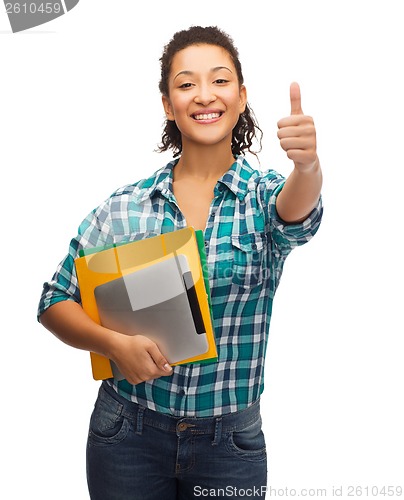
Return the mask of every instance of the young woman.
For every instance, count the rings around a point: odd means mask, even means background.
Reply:
[[[251,168],[242,154],[250,149],[258,128],[248,103],[238,53],[230,37],[215,27],[194,27],[177,33],[165,48],[161,61],[160,91],[167,120],[160,149],[174,151],[174,160],[148,178],[117,190],[85,219],[51,281],[45,283],[38,314],[42,324],[68,345],[99,353],[113,360],[126,378],[122,382],[112,379],[102,382],[91,420],[87,448],[87,473],[90,497],[97,500],[160,500],[189,499],[200,496],[230,496],[240,498],[251,492],[256,497],[264,498],[267,476],[265,441],[261,428],[259,402],[263,387],[264,361],[273,300],[285,259],[292,248],[309,240],[319,228],[322,212],[320,194],[322,178],[316,151],[316,138],[313,120],[302,113],[299,85],[290,85],[291,115],[278,122],[280,144],[296,167],[287,180],[272,169],[263,174]],[[94,323],[82,310],[74,263],[81,247],[97,247],[187,227],[204,230],[219,362],[207,364],[193,364],[171,367],[157,345],[142,335],[127,336]]]

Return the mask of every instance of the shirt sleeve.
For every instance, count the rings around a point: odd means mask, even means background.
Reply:
[[[322,218],[323,213],[322,198],[320,197],[316,206],[304,221],[296,224],[290,224],[282,220],[279,216],[276,209],[276,200],[286,181],[284,177],[270,169],[262,179],[261,184],[261,198],[265,208],[266,222],[266,230],[269,235],[273,245],[274,250],[281,255],[286,256],[295,247],[305,244],[315,235],[319,228]]]
[[[80,292],[75,267],[74,261],[79,255],[80,250],[84,248],[93,248],[107,245],[113,242],[113,237],[111,229],[108,203],[107,202],[102,205],[90,213],[82,222],[79,227],[77,236],[71,240],[69,247],[68,253],[58,266],[55,273],[50,281],[44,283],[37,314],[38,321],[41,314],[52,305],[58,302],[66,300],[70,300],[81,303]]]

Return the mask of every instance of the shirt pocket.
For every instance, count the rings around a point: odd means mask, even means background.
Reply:
[[[233,271],[232,282],[246,289],[260,285],[263,280],[263,268],[265,235],[258,233],[250,233],[242,235],[232,235],[231,240],[233,252]]]

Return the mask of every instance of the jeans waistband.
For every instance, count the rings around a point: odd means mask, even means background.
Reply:
[[[100,396],[103,390],[120,404],[121,414],[126,417],[134,421],[139,432],[144,425],[152,426],[170,432],[179,433],[187,430],[193,434],[211,434],[216,436],[218,433],[234,431],[240,431],[250,426],[260,418],[260,399],[256,400],[253,404],[246,408],[239,411],[213,417],[179,417],[166,414],[155,411],[128,400],[120,395],[108,384],[104,381],[100,388]]]

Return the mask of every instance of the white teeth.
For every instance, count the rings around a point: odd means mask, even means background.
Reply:
[[[216,118],[220,117],[220,113],[210,113],[208,114],[202,114],[196,115],[193,117],[197,120],[204,120]]]

